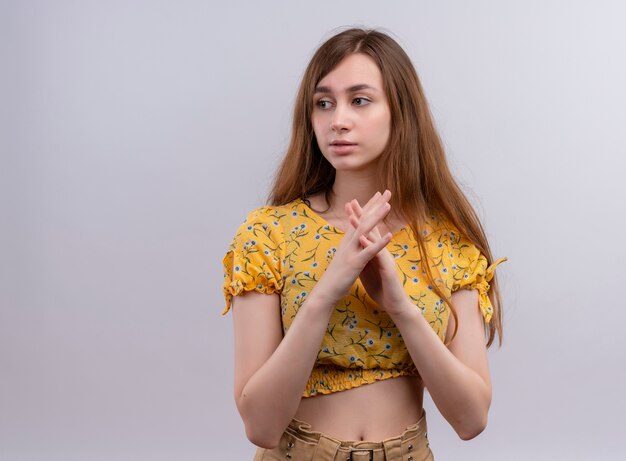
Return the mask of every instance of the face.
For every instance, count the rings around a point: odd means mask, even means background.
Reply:
[[[346,57],[329,73],[318,82],[314,95],[314,106],[311,118],[316,139],[322,153],[336,170],[360,171],[375,168],[378,160],[389,138],[391,122],[391,112],[383,88],[382,75],[376,63],[367,55],[356,53]]]

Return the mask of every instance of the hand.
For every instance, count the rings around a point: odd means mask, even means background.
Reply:
[[[332,305],[347,295],[350,289],[367,264],[391,240],[391,234],[380,237],[366,246],[361,243],[361,239],[375,228],[389,212],[392,206],[388,203],[391,194],[388,190],[383,193],[377,192],[360,211],[359,222],[355,225],[351,225],[345,234],[331,262],[322,277],[316,285],[314,291],[327,297]],[[350,201],[345,206],[346,212],[349,216],[351,212]]]
[[[359,277],[368,295],[383,309],[391,316],[403,313],[406,309],[406,302],[408,297],[398,275],[395,260],[386,248],[382,247],[376,254],[365,266]],[[368,233],[360,236],[360,243],[365,249],[374,246],[379,247],[381,240],[386,240],[385,247],[391,237],[391,233],[381,237],[379,229],[375,227]],[[351,225],[357,228],[360,224],[367,207],[362,209],[356,200],[351,200],[347,209]]]

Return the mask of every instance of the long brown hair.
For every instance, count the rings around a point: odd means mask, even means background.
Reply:
[[[325,194],[326,202],[330,204],[336,171],[321,153],[314,134],[311,121],[314,90],[318,82],[350,54],[361,53],[373,59],[382,73],[384,89],[391,112],[391,130],[388,142],[381,156],[378,188],[392,191],[391,205],[407,222],[416,237],[424,269],[435,292],[447,303],[455,320],[454,333],[447,343],[455,337],[458,327],[458,317],[450,300],[434,280],[430,268],[428,251],[420,232],[429,214],[436,213],[446,218],[486,256],[489,265],[493,261],[488,242],[478,216],[450,172],[440,137],[435,128],[428,104],[418,77],[411,60],[399,44],[389,36],[377,30],[351,28],[335,35],[321,45],[312,58],[306,69],[296,97],[290,143],[283,161],[276,173],[268,201],[272,205],[280,205],[321,192]],[[502,343],[502,325],[501,302],[495,275],[490,283],[489,296],[494,309],[492,319],[485,327],[487,346],[492,345],[496,332]]]

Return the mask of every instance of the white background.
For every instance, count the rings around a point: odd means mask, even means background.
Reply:
[[[414,59],[454,171],[482,217],[495,257],[510,258],[498,268],[505,308],[505,343],[490,352],[494,391],[489,427],[477,439],[462,443],[428,401],[429,436],[437,460],[625,460],[626,360],[624,281],[626,137],[626,7],[619,1],[456,1],[436,2],[326,1],[308,2],[106,1],[24,1],[0,2],[0,460],[5,461],[48,460],[247,460],[254,454],[234,404],[232,318],[219,316],[223,307],[221,259],[235,230],[248,211],[264,203],[272,175],[287,145],[294,95],[306,64],[317,46],[347,24],[380,27],[392,34]]]

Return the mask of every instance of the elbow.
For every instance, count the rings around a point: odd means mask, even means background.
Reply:
[[[482,433],[486,426],[478,426],[476,427],[461,431],[457,431],[457,433],[460,439],[464,441],[468,441],[476,437],[481,433]]]
[[[461,440],[467,441],[473,439],[482,433],[487,428],[489,410],[491,403],[491,390],[489,386],[485,392],[482,399],[474,404],[466,408],[462,415],[461,414],[457,415],[456,422],[452,425],[455,431]]]
[[[261,448],[272,449],[279,445],[282,435],[283,430],[279,432],[270,422],[270,418],[265,412],[249,408],[248,405],[243,405],[241,400],[237,400],[237,405],[240,415],[244,423],[246,436],[251,443]],[[256,413],[257,417],[254,416]]]
[[[483,432],[487,425],[487,416],[486,414],[480,418],[476,418],[473,420],[464,422],[464,424],[459,424],[454,427],[455,430],[460,439],[467,441],[472,439],[476,437]]]
[[[246,435],[249,441],[256,446],[267,449],[272,449],[278,446],[280,441],[281,435],[277,437],[274,435],[258,429],[254,427],[259,425],[245,424]]]

